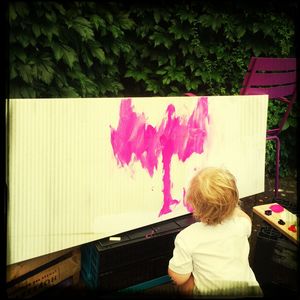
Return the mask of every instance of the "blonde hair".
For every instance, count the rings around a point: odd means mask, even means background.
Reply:
[[[215,225],[220,223],[225,219],[231,216],[236,206],[239,206],[239,195],[235,178],[228,170],[220,168],[210,167],[203,169],[195,175],[191,181],[190,186],[187,192],[186,200],[188,204],[192,206],[193,210],[193,214],[196,220],[200,220],[209,225]]]

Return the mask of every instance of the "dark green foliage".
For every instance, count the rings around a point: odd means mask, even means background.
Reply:
[[[288,1],[284,9],[274,7],[268,1],[258,9],[253,5],[222,1],[218,1],[218,5],[212,5],[210,1],[191,1],[187,3],[157,6],[153,5],[126,5],[121,2],[99,2],[13,2],[9,4],[8,18],[10,26],[9,64],[10,70],[10,81],[9,90],[11,98],[110,97],[137,96],[161,96],[182,95],[187,92],[193,92],[199,95],[231,95],[238,94],[251,56],[266,56],[283,57],[294,56],[294,29],[296,2]],[[282,133],[281,174],[284,176],[294,169],[296,156],[295,139],[296,115],[294,111],[288,121],[289,127]],[[267,142],[266,169],[271,175],[274,171],[274,144]],[[268,125],[276,124],[280,109],[270,103]]]
[[[120,72],[118,67],[120,56],[130,51],[130,42],[125,39],[125,30],[130,30],[134,24],[133,20],[128,17],[128,12],[119,10],[115,5],[102,6],[92,2],[77,2],[67,3],[63,5],[55,2],[36,2],[28,3],[17,2],[9,4],[10,37],[10,97],[18,97],[22,98],[33,97],[89,97],[116,96],[124,88],[120,79]]]

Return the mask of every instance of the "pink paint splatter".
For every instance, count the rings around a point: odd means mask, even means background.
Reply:
[[[284,211],[284,209],[281,205],[277,204],[273,204],[275,205],[272,205],[269,207],[272,211],[276,213],[280,213],[280,212]]]
[[[189,212],[193,212],[193,207],[187,202],[186,195],[186,191],[184,187],[183,190],[183,204]]]
[[[158,127],[154,127],[146,123],[146,118],[144,113],[138,114],[133,111],[133,107],[131,103],[131,99],[125,99],[121,101],[118,128],[116,129],[111,128],[111,143],[115,157],[121,166],[128,165],[132,159],[140,161],[142,167],[146,169],[152,178],[154,169],[157,169],[158,159],[161,153],[164,173],[163,174],[163,193],[164,197],[163,206],[160,211],[159,216],[171,212],[170,206],[174,204],[179,204],[178,200],[172,198],[171,193],[171,181],[170,176],[172,156],[177,154],[178,158],[183,162],[194,153],[202,154],[203,150],[203,146],[207,136],[206,123],[209,122],[207,97],[201,97],[198,101],[196,107],[189,118],[183,116],[178,118],[175,113],[175,107],[171,103],[166,110],[166,115]]]

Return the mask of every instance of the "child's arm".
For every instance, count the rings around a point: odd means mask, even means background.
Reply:
[[[191,273],[185,274],[180,274],[173,271],[169,268],[168,269],[168,273],[171,278],[172,278],[173,282],[177,284],[177,285],[181,285],[188,281],[189,277],[190,279]]]
[[[178,289],[178,290],[181,294],[186,295],[188,296],[193,295],[194,285],[195,287],[194,279],[193,275],[191,273],[187,274],[179,274],[173,271],[169,268],[168,269],[168,273],[171,278],[172,278],[173,282],[177,285]]]

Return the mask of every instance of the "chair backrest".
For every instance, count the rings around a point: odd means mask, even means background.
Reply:
[[[242,95],[248,95],[269,94],[269,100],[278,100],[287,104],[286,109],[277,129],[274,129],[274,133],[278,134],[282,129],[283,126],[287,119],[296,97],[296,58],[276,58],[252,57],[249,64],[247,73],[246,73],[240,93]]]

